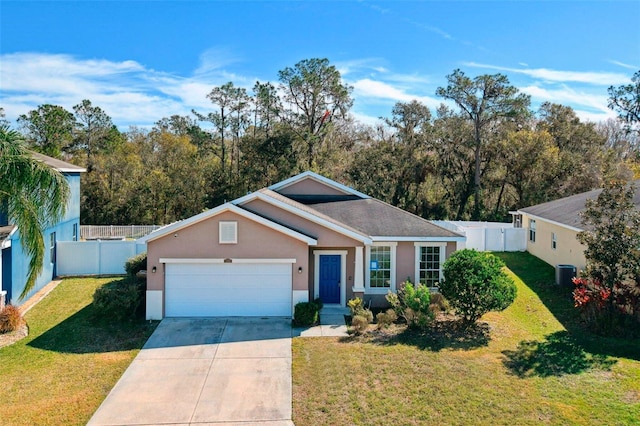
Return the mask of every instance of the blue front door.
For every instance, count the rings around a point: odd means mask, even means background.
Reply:
[[[319,276],[319,296],[323,303],[330,304],[340,303],[341,269],[341,255],[320,255]]]

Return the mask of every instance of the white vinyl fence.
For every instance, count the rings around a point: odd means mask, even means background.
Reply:
[[[80,228],[81,239],[87,240],[96,239],[136,239],[149,234],[161,226],[156,225],[81,225]]]
[[[448,229],[464,234],[467,237],[466,242],[458,244],[458,249],[468,248],[480,251],[511,252],[522,251],[526,251],[526,240],[527,230],[524,228],[514,228],[511,223],[481,222],[451,221],[432,221],[435,223]]]
[[[129,258],[146,250],[145,244],[136,244],[136,241],[98,241],[60,241],[56,243],[57,275],[61,276],[125,274],[124,264]]]

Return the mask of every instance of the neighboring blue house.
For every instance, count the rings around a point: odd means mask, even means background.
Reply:
[[[70,188],[70,197],[65,216],[61,221],[45,230],[43,234],[45,246],[45,254],[42,272],[39,276],[34,287],[23,300],[19,300],[20,295],[24,289],[28,272],[29,258],[24,252],[21,245],[19,229],[12,225],[5,211],[0,211],[0,292],[5,293],[6,302],[19,305],[51,281],[56,275],[56,241],[77,241],[80,237],[80,173],[85,172],[84,168],[50,157],[37,153],[32,153],[34,158],[61,172],[65,176]]]

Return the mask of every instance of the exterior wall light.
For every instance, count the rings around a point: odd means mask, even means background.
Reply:
[[[303,269],[300,265],[300,267],[298,267],[298,274],[302,274]]]
[[[152,268],[152,273],[156,273],[157,269],[156,265],[155,267],[154,265]]]

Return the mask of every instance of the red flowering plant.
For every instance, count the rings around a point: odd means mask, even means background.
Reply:
[[[582,278],[574,278],[573,281],[575,288],[573,292],[574,306],[580,309],[583,319],[590,325],[592,325],[604,316],[608,316],[611,305],[611,290],[602,284],[602,280],[580,277]]]
[[[573,292],[574,306],[580,310],[582,319],[595,331],[608,334],[613,333],[625,333],[637,331],[640,320],[640,282],[628,280],[614,284],[612,289],[605,286],[601,280],[581,277],[572,279],[575,286]]]

